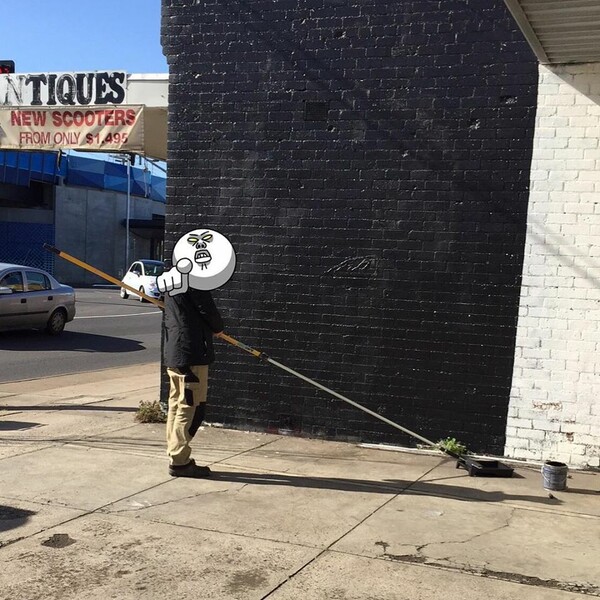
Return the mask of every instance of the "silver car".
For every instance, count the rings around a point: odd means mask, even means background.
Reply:
[[[75,293],[72,287],[61,284],[44,270],[15,264],[0,263],[0,330],[22,329],[35,328],[44,329],[49,335],[59,335],[63,330],[66,323],[74,319],[76,310],[75,305]]]

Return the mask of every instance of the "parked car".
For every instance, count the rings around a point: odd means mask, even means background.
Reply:
[[[144,259],[135,261],[131,266],[121,281],[130,286],[153,298],[160,298],[162,295],[157,286],[156,278],[162,274],[165,268],[165,264],[161,261]],[[122,287],[120,293],[121,298],[127,299],[130,295],[137,298],[143,302],[144,300],[142,296],[133,293]]]
[[[36,328],[43,329],[50,335],[59,335],[63,330],[66,323],[73,320],[76,312],[75,301],[75,293],[73,288],[62,284],[44,270],[16,264],[0,263],[0,330],[6,330]]]

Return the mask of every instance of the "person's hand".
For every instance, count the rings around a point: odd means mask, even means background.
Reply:
[[[172,296],[186,292],[189,287],[189,279],[188,275],[191,271],[193,267],[193,263],[187,258],[182,258],[177,262],[176,266],[172,268],[168,271],[157,277],[157,285],[159,290],[163,293],[167,292]]]
[[[221,337],[221,336],[223,333],[223,331],[221,331],[213,333],[213,336],[216,337]]]

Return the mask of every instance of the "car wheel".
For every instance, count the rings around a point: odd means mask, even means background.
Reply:
[[[53,312],[48,320],[46,327],[46,332],[50,335],[59,335],[64,329],[66,322],[66,315],[65,311],[61,309],[58,309]]]
[[[122,299],[126,299],[130,296],[124,288],[121,288],[120,292],[120,296]]]
[[[145,294],[145,290],[143,286],[139,288],[139,291],[144,294]],[[141,296],[139,296],[139,299],[141,303],[145,302],[145,299]]]

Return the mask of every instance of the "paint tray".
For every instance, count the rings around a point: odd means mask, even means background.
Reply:
[[[492,477],[512,477],[514,470],[513,468],[497,460],[493,460],[483,459],[485,460],[461,457],[457,462],[456,469],[461,467],[467,470],[469,476]]]

